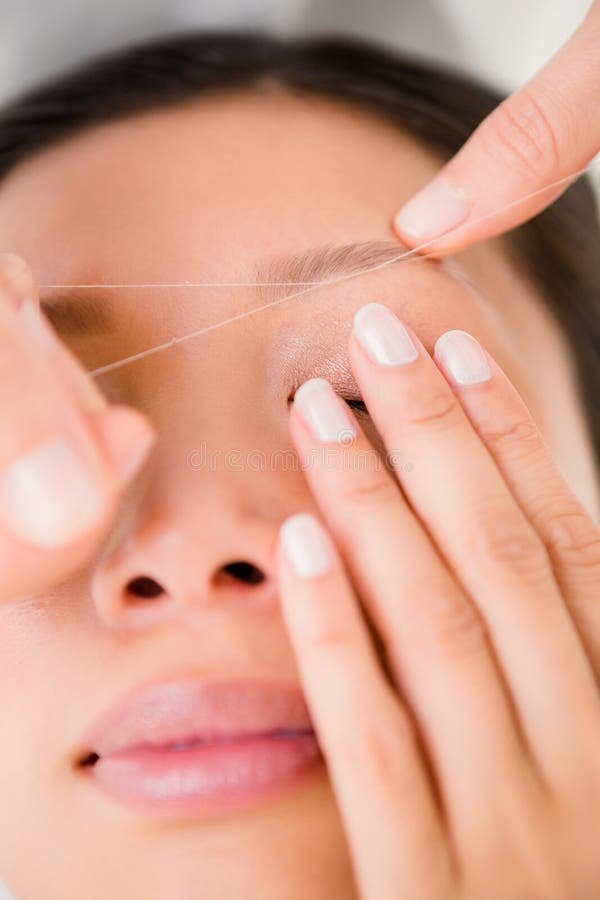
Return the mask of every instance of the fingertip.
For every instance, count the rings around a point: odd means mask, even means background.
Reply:
[[[411,246],[440,237],[465,222],[471,212],[472,206],[463,189],[452,183],[446,178],[440,175],[433,179],[429,184],[410,199],[394,216],[393,227],[399,237]]]
[[[0,295],[17,310],[25,298],[37,298],[37,287],[31,269],[25,260],[13,253],[3,251],[0,255]]]
[[[287,518],[281,526],[279,534],[279,544],[286,562],[296,576],[302,579],[312,579],[317,578],[329,572],[333,565],[332,549],[326,533],[323,527],[314,515],[307,513],[298,513]]]
[[[157,434],[151,422],[140,412],[132,407],[124,405],[113,405],[102,411],[96,418],[94,430],[108,460],[116,474],[118,485],[124,487],[133,480],[145,463],[157,440]]]
[[[478,384],[489,381],[493,377],[486,353],[478,341],[469,333],[459,329],[455,329],[446,332],[437,339],[433,352],[434,359],[438,362],[454,383],[460,386]]]

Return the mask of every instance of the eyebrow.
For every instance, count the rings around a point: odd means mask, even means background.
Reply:
[[[390,263],[409,248],[399,241],[385,241],[381,240],[327,245],[307,250],[292,256],[275,256],[259,264],[255,272],[256,285],[248,284],[261,292],[283,291],[286,287],[292,289],[294,283],[319,283],[334,279],[339,276],[357,274],[372,267]],[[51,289],[44,293],[40,301],[43,312],[57,331],[62,335],[69,337],[114,332],[117,327],[114,304],[110,298],[114,292],[95,285],[88,290],[80,285],[72,288],[64,287]],[[166,286],[162,289],[168,291],[170,287]],[[133,290],[135,286],[123,289]]]
[[[291,256],[275,257],[268,260],[265,266],[259,266],[257,273],[259,281],[278,283],[293,282],[319,283],[346,274],[354,274],[378,265],[388,264],[410,248],[399,241],[365,241],[338,245],[326,245]]]

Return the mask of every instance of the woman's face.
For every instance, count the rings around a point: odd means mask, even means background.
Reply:
[[[563,339],[540,298],[510,262],[499,240],[464,252],[451,269],[430,261],[406,262],[302,294],[96,378],[110,400],[133,404],[151,417],[161,435],[150,462],[129,490],[111,534],[87,567],[44,595],[7,604],[0,611],[0,706],[2,713],[0,872],[19,897],[188,899],[194,897],[331,900],[355,896],[339,818],[323,764],[247,808],[181,817],[136,809],[107,797],[78,762],[87,729],[126,694],[142,685],[183,678],[205,681],[253,680],[299,686],[298,673],[279,611],[272,556],[279,524],[292,512],[316,510],[288,437],[288,408],[295,389],[310,376],[326,376],[347,399],[359,397],[347,363],[346,346],[354,310],[368,301],[383,301],[407,320],[430,351],[439,334],[454,327],[470,331],[489,349],[520,390],[574,491],[597,518],[596,485],[590,449]],[[263,93],[205,99],[101,126],[42,152],[14,169],[0,189],[0,247],[25,257],[40,284],[103,283],[263,282],[262,286],[41,290],[50,319],[90,370],[285,297],[302,289],[265,283],[328,279],[392,256],[391,213],[434,172],[438,162],[414,140],[375,118],[323,99],[298,99],[274,88]],[[126,590],[133,578],[150,577],[164,589],[146,600]],[[265,576],[255,582],[224,568],[233,562],[249,562]]]

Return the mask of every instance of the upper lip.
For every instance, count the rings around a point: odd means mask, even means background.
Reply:
[[[293,684],[251,680],[208,682],[193,678],[184,678],[145,685],[127,694],[124,699],[97,720],[85,736],[79,762],[84,763],[111,753],[142,746],[160,746],[195,741],[216,741],[277,732],[312,731],[312,724],[307,706],[301,691]]]

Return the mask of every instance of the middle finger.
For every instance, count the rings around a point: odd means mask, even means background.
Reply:
[[[465,837],[480,832],[492,809],[500,810],[511,787],[523,795],[523,764],[526,758],[479,616],[446,568],[388,471],[343,403],[325,379],[313,379],[296,391],[290,426],[314,495],[347,563],[354,584],[383,642],[392,677],[418,719],[449,817]],[[353,442],[345,443],[354,429]]]

